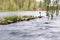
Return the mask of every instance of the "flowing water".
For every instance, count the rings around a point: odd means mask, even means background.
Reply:
[[[29,21],[24,21],[11,24],[7,25],[0,25],[0,40],[60,40],[60,16],[57,17],[52,20],[50,20],[48,21],[46,17],[34,19]]]
[[[0,17],[9,16],[17,15],[20,16],[29,15],[36,16],[40,16],[39,11],[22,11],[18,12],[0,12]],[[47,14],[45,12],[47,11],[40,11],[42,16],[45,16]]]

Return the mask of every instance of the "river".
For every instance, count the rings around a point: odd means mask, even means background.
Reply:
[[[39,11],[22,11],[18,12],[0,12],[0,17],[11,16],[16,15],[20,16],[29,15],[36,16],[40,16]],[[45,16],[46,15],[45,11],[40,11],[42,16]]]
[[[29,21],[24,21],[11,24],[7,25],[0,25],[0,40],[60,40],[60,15],[56,17],[52,20],[47,20],[47,18],[46,17],[34,19]],[[46,22],[47,22],[47,23],[46,24]]]

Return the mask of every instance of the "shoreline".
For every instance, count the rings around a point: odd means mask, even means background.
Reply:
[[[0,25],[6,25],[18,22],[23,21],[27,21],[38,18],[42,18],[43,16],[34,17],[36,16],[30,16],[24,15],[26,16],[7,16],[1,19],[0,20]]]

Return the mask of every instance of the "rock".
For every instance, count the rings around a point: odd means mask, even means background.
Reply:
[[[45,22],[44,24],[51,24],[49,22]]]
[[[44,16],[38,16],[38,18],[42,18]]]
[[[27,19],[28,22],[30,19]]]
[[[20,33],[18,32],[12,32],[9,34],[14,35],[18,35]]]

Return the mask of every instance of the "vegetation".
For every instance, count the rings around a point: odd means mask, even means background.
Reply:
[[[33,9],[36,8],[36,0],[0,0],[0,11],[28,11],[26,10],[31,11],[35,10]],[[39,7],[43,8],[43,10],[47,10],[50,8],[47,9],[48,5],[50,4],[50,0],[44,0],[44,2],[40,1]],[[56,5],[58,2],[58,0],[56,1]],[[59,6],[57,6],[57,7],[58,7]]]
[[[36,0],[0,0],[0,11],[25,11],[29,10],[30,11],[34,10],[34,9],[36,6]]]
[[[46,8],[46,15],[48,16],[48,20],[49,18],[53,19],[53,15],[56,11],[56,17],[59,13],[59,3],[58,5],[59,1],[60,0],[54,0],[56,1],[53,0],[53,3],[51,5],[51,0],[44,0],[44,2],[46,6],[45,10]],[[44,5],[44,7],[45,7],[45,6]]]
[[[28,15],[23,16],[19,16],[13,15],[15,16],[8,16],[1,18],[0,19],[0,24],[4,25],[7,24],[14,23],[20,21],[29,21],[31,19],[35,19],[37,17],[31,16],[26,16]]]
[[[40,7],[44,10],[46,10],[46,4],[44,2],[40,1],[39,6]]]
[[[51,1],[52,0],[44,0],[44,1],[46,5],[46,16],[48,16],[48,20],[50,16],[49,15],[49,5]]]
[[[27,11],[28,10],[28,11],[33,11],[36,8],[36,0],[0,0],[0,11]],[[56,17],[59,14],[59,9],[60,7],[59,7],[59,4],[58,4],[59,0],[53,0],[53,2],[51,6],[51,0],[44,0],[44,2],[40,1],[39,7],[41,7],[42,9],[46,11],[46,16],[48,16],[48,20],[50,18],[53,19],[53,14],[54,14],[54,12],[56,12]],[[13,19],[10,17],[11,19],[16,21],[15,19]],[[53,5],[53,6],[52,6]],[[56,6],[55,5],[56,5]]]

